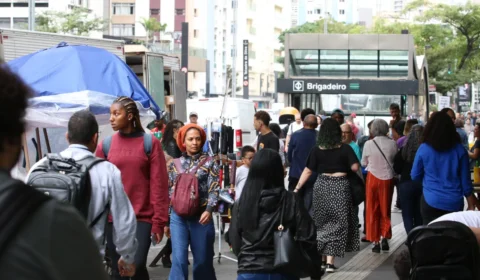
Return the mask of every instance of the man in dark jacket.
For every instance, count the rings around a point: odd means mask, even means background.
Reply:
[[[49,199],[44,195],[34,190],[20,181],[13,180],[10,175],[11,170],[17,162],[21,152],[22,142],[22,136],[25,130],[24,117],[31,91],[19,78],[4,67],[0,67],[0,126],[2,130],[0,137],[0,205],[0,243],[6,237],[11,237],[7,244],[0,244],[0,279],[36,279],[40,280],[63,279],[75,280],[86,279],[107,279],[98,248],[83,218],[78,214],[77,210],[70,206],[53,199]],[[20,198],[30,197],[27,203],[22,203]],[[19,219],[27,208],[26,219]],[[29,208],[31,204],[36,204],[36,209]]]
[[[313,115],[307,115],[304,120],[304,128],[294,133],[291,138],[290,144],[290,148],[288,151],[288,159],[291,164],[289,172],[289,185],[288,187],[289,191],[293,191],[297,185],[300,177],[305,168],[306,160],[312,148],[316,146],[316,134],[317,120],[316,116],[312,114]],[[313,186],[317,176],[310,176],[310,179],[305,184],[299,193],[300,197],[303,197],[305,206],[310,215],[312,215]]]

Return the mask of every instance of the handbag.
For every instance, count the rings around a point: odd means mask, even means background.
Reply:
[[[366,195],[366,188],[364,179],[360,169],[356,172],[348,172],[347,178],[349,181],[351,191],[352,195],[352,202],[354,206],[358,206],[360,204],[365,201]]]
[[[310,277],[310,268],[311,260],[296,240],[290,228],[285,228],[283,224],[283,220],[286,204],[287,197],[284,195],[280,217],[280,223],[277,230],[274,233],[274,271],[280,273],[295,276],[301,278]]]

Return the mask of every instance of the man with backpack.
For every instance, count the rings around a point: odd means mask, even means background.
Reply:
[[[97,247],[81,216],[71,207],[55,200],[31,188],[20,181],[12,179],[9,173],[18,160],[22,146],[22,135],[25,131],[24,117],[32,91],[19,78],[5,67],[0,67],[0,219],[0,279],[13,279],[17,280],[32,279],[40,280],[63,279],[75,280],[92,279],[106,280],[107,278]]]
[[[73,114],[68,123],[67,139],[70,145],[67,149],[58,154],[51,154],[41,160],[33,166],[26,180],[28,184],[40,191],[68,203],[72,204],[85,218],[99,247],[103,253],[105,246],[105,229],[109,212],[111,213],[114,226],[114,241],[117,247],[117,252],[122,256],[118,262],[119,270],[126,276],[132,276],[135,271],[134,259],[137,248],[136,233],[136,217],[131,204],[124,190],[120,171],[112,163],[95,157],[93,153],[97,147],[99,134],[99,127],[94,115],[88,111],[82,110]]]

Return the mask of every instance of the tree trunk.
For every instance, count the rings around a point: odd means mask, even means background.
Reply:
[[[467,48],[461,59],[460,63],[458,67],[459,72],[461,70],[462,70],[465,65],[466,61],[470,56],[473,51],[473,42],[467,42]]]

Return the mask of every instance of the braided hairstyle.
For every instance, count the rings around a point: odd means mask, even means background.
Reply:
[[[135,101],[132,99],[128,97],[124,96],[120,96],[113,102],[120,104],[125,110],[127,114],[131,114],[133,115],[132,122],[133,127],[136,132],[145,132],[143,127],[141,123],[139,111]]]

